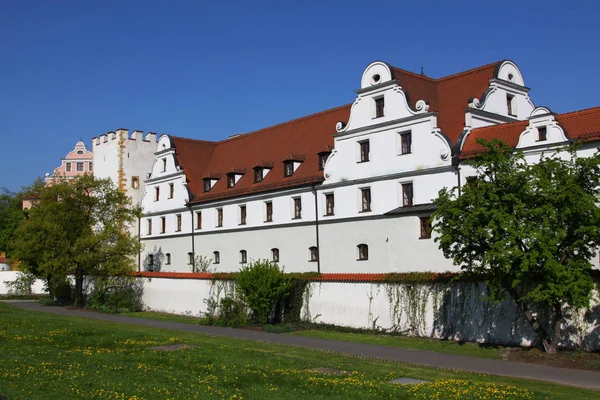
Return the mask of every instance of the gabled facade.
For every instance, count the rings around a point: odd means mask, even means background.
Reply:
[[[53,171],[52,175],[46,173],[46,179],[45,177],[46,184],[50,184],[57,179],[70,179],[82,175],[86,173],[91,174],[93,173],[93,157],[91,152],[87,150],[85,145],[82,141],[78,141],[73,150],[68,153],[61,161],[61,165]]]
[[[463,163],[466,158],[480,150],[475,142],[478,137],[500,137],[515,147],[525,149],[532,162],[544,150],[579,138],[587,140],[585,152],[594,148],[592,141],[600,138],[600,125],[593,121],[600,115],[598,109],[569,114],[557,115],[533,104],[521,73],[513,62],[505,60],[453,75],[436,79],[402,70],[379,61],[371,63],[364,71],[353,103],[251,133],[238,135],[217,143],[164,135],[160,137],[142,201],[144,213],[140,229],[144,249],[140,265],[143,270],[188,271],[196,255],[210,258],[215,272],[234,271],[253,259],[270,259],[285,265],[286,271],[367,272],[443,271],[455,269],[452,262],[444,258],[431,236],[429,217],[434,208],[431,203],[441,188],[461,185],[471,172]]]

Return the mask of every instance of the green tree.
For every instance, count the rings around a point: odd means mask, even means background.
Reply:
[[[465,271],[482,275],[490,290],[490,297],[498,302],[504,300],[507,294],[513,299],[541,341],[547,353],[555,353],[562,333],[565,306],[579,308],[588,307],[594,286],[591,259],[596,256],[600,239],[600,209],[597,204],[600,187],[600,157],[598,153],[588,158],[578,157],[574,148],[562,149],[563,160],[556,154],[544,156],[535,164],[526,163],[523,155],[498,140],[490,142],[480,141],[487,151],[474,159],[472,163],[479,176],[468,179],[459,197],[456,189],[442,189],[434,203],[439,207],[434,214],[434,228],[439,234],[437,240],[445,256],[451,259]]]
[[[25,214],[22,210],[21,201],[19,194],[12,192],[5,188],[1,188],[0,199],[0,252],[8,252],[8,242],[14,237],[14,233],[23,218],[24,218]]]
[[[140,244],[132,234],[130,228],[140,214],[139,207],[133,207],[129,198],[114,186],[110,180],[99,180],[88,174],[71,180],[63,180],[39,190],[38,199],[31,208],[28,218],[21,223],[10,246],[12,257],[21,261],[24,268],[42,279],[47,280],[50,289],[56,284],[62,284],[70,273],[75,276],[75,301],[77,306],[82,306],[84,301],[83,284],[86,276],[113,276],[128,273],[136,269],[134,256],[139,252]]]

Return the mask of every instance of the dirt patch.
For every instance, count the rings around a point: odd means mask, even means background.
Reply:
[[[163,351],[175,351],[185,349],[197,348],[197,346],[190,345],[186,344],[176,344],[172,345],[167,345],[163,346],[151,347],[152,350]]]
[[[600,353],[593,353],[581,351],[569,351],[565,350],[559,351],[555,354],[548,354],[538,349],[509,348],[502,350],[502,359],[511,361],[543,365],[555,367],[587,370],[600,371]]]
[[[307,369],[306,371],[311,372],[315,372],[328,375],[349,375],[353,373],[351,371],[347,371],[331,368],[320,367],[318,368]]]

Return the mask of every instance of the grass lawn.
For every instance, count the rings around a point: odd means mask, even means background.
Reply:
[[[10,399],[88,399],[101,398],[124,399],[311,399],[319,398],[348,399],[394,398],[399,399],[428,399],[437,395],[441,398],[496,399],[528,398],[537,399],[573,399],[598,398],[600,392],[567,387],[541,382],[464,373],[354,358],[300,348],[126,325],[25,311],[0,302],[0,395]],[[408,387],[386,383],[390,379],[400,376],[430,380],[435,383]],[[197,347],[168,352],[156,351],[150,347],[183,343]],[[314,368],[333,368],[349,371],[348,375],[328,375],[310,370]]]

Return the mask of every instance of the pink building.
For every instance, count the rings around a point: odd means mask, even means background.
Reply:
[[[68,153],[66,157],[62,159],[62,164],[54,170],[53,175],[46,174],[46,183],[51,184],[56,179],[65,178],[71,178],[88,173],[92,173],[92,153],[88,151],[85,145],[82,141],[79,141],[71,152]]]

